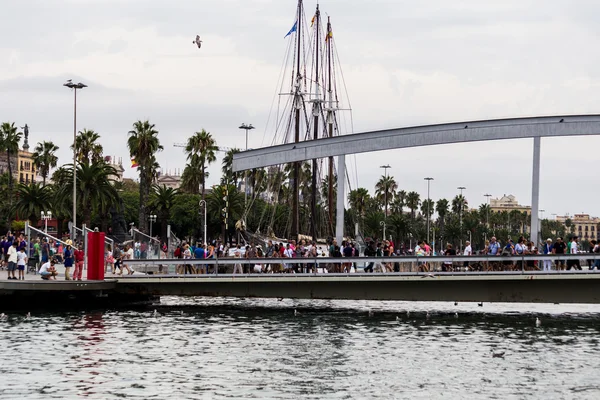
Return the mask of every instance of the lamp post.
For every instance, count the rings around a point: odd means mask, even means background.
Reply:
[[[541,237],[542,239],[539,239],[540,241],[543,240],[543,225],[544,215],[545,210],[541,209],[539,211],[541,215],[539,225],[539,237]],[[535,244],[536,246],[538,245],[536,244]]]
[[[462,215],[464,207],[463,194],[463,190],[465,190],[467,188],[463,186],[459,186],[461,187],[456,188],[460,190],[460,205],[459,203],[460,208],[459,212],[460,226],[461,232],[462,230]],[[460,249],[462,250],[463,241],[462,240],[462,235],[461,233],[460,244]]]
[[[150,223],[150,227],[149,232],[150,237],[152,237],[152,233],[153,223],[155,223],[157,219],[157,216],[153,214],[152,214],[148,216],[148,218]]]
[[[62,85],[73,90],[74,94],[74,121],[73,128],[74,132],[73,147],[73,205],[72,226],[71,239],[74,243],[76,236],[76,226],[77,228],[76,219],[76,178],[77,152],[76,154],[77,116],[76,109],[77,103],[77,91],[87,87],[88,86],[80,82],[78,83],[73,83],[71,79]]]
[[[487,204],[488,206],[486,210],[486,223],[488,231],[489,229],[489,218],[490,200],[491,194],[486,193],[485,195],[483,196],[487,198]],[[487,240],[487,231],[485,235],[485,240]]]
[[[207,204],[205,200],[200,200],[199,202],[199,206],[204,208],[204,222],[203,241],[204,241],[203,246],[206,246],[207,242],[207,226],[206,217],[207,215],[206,210]]]
[[[246,145],[245,149],[247,152],[248,148],[248,131],[256,128],[251,124],[242,123],[239,127],[239,129],[244,129],[246,134]],[[244,184],[245,196],[244,205],[246,208],[247,200],[248,187],[247,176],[247,171],[244,171]]]
[[[47,233],[47,224],[49,219],[52,219],[52,212],[50,211],[46,211],[48,212],[41,211],[41,219],[44,220],[45,227],[44,232]]]
[[[383,165],[379,167],[384,169],[385,185],[386,183],[386,185],[384,193],[385,211],[385,217],[386,219],[388,214],[387,210],[388,202],[387,195],[388,189],[387,184],[387,169],[390,168],[391,168],[389,164],[385,164],[387,165]]]
[[[387,239],[386,238],[385,234],[386,232],[386,225],[385,221],[380,221],[380,224],[383,228],[383,240]]]
[[[429,245],[430,239],[430,182],[435,178],[427,177],[423,179],[427,181],[427,242]]]

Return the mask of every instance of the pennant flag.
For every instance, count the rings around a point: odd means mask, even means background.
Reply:
[[[296,21],[293,26],[289,31],[284,37],[285,38],[291,34],[291,33],[296,32],[297,28],[297,21]]]
[[[311,28],[313,25],[316,17],[316,13],[311,20]]]
[[[135,168],[139,166],[140,165],[136,162],[135,157],[132,157],[131,160],[131,168]]]
[[[325,41],[329,40],[328,39],[333,37],[332,32],[333,31],[329,31],[326,36]]]

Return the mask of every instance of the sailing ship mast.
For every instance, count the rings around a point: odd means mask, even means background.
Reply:
[[[326,39],[328,71],[328,86],[327,90],[328,94],[327,120],[329,137],[333,137],[334,121],[334,106],[332,82],[332,40],[331,42],[332,34],[330,18],[328,15]],[[334,225],[333,213],[334,205],[333,197],[334,165],[333,157],[331,155],[328,160],[328,206],[329,226],[332,231],[332,235],[334,235],[333,229]]]
[[[320,15],[319,5],[317,3],[316,11],[314,19],[316,19],[315,40],[315,88],[316,92],[313,101],[313,108],[312,110],[314,119],[313,126],[314,131],[313,139],[317,141],[319,130],[319,115],[321,111],[321,96],[319,88],[319,55],[320,49],[319,47]],[[311,203],[311,234],[314,241],[318,240],[317,239],[317,159],[312,159],[312,179],[311,186],[312,190]]]
[[[296,49],[296,79],[294,97],[295,117],[294,142],[297,143],[300,141],[300,112],[303,107],[302,102],[303,102],[301,90],[302,77],[300,67],[302,31],[302,27],[303,1],[299,0],[298,2],[296,40],[297,38]],[[292,207],[292,212],[291,239],[297,239],[299,232],[299,178],[300,162],[293,162]]]

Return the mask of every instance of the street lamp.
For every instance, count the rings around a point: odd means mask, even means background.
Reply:
[[[462,215],[464,207],[463,194],[463,190],[465,190],[467,188],[463,186],[456,188],[460,190],[460,205],[459,203],[460,208],[459,212],[460,224],[461,232],[462,230]],[[462,250],[463,243],[462,239],[462,235],[461,233],[460,244],[460,249]]]
[[[248,149],[248,131],[256,128],[251,124],[242,123],[239,127],[239,129],[244,129],[246,134],[246,152]],[[247,171],[244,171],[244,182],[245,198],[244,205],[246,208],[247,198],[248,188],[247,175]]]
[[[427,242],[429,245],[430,239],[430,182],[435,178],[427,177],[423,179],[427,181]]]
[[[207,214],[206,210],[207,204],[205,200],[200,200],[199,202],[199,206],[204,208],[204,229],[203,233],[204,241],[203,246],[206,246],[207,242],[207,217],[206,219]]]
[[[386,225],[385,221],[380,221],[380,224],[383,228],[383,239],[384,241],[386,237],[385,235],[386,229]]]
[[[388,213],[387,210],[388,203],[387,194],[388,189],[387,184],[387,169],[390,168],[391,168],[389,164],[386,164],[379,167],[384,169],[385,182],[386,186],[384,192],[385,212],[385,217],[387,218]]]
[[[487,203],[488,207],[486,209],[486,220],[487,230],[489,230],[489,217],[490,201],[490,197],[492,197],[492,195],[487,193],[483,196],[487,198]],[[484,236],[484,238],[487,242],[487,231]]]
[[[74,123],[73,127],[74,131],[73,152],[73,204],[72,227],[71,238],[74,243],[76,236],[76,226],[77,228],[76,219],[76,167],[77,163],[76,154],[76,139],[77,131],[76,127],[77,123],[77,115],[76,111],[77,99],[77,91],[87,87],[88,86],[80,82],[78,83],[73,83],[71,79],[62,85],[73,90],[74,94]]]
[[[152,237],[152,231],[153,223],[155,223],[157,219],[157,216],[153,214],[152,214],[148,216],[148,217],[150,224],[150,237]]]
[[[44,232],[47,233],[47,224],[49,219],[52,219],[52,212],[50,211],[46,211],[48,212],[41,211],[41,219],[44,220],[45,226]]]

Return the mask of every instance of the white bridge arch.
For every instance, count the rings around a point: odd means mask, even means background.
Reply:
[[[237,153],[233,158],[233,171],[239,171],[338,155],[338,176],[345,176],[345,155],[402,148],[458,143],[498,140],[534,138],[533,153],[532,200],[531,223],[531,240],[538,244],[539,183],[540,163],[540,145],[542,137],[580,136],[587,135],[600,135],[600,115],[560,115],[550,116],[473,121],[410,127],[373,131],[266,147]],[[336,235],[339,243],[343,234],[343,221],[344,196],[338,196],[337,207]],[[344,193],[344,179],[338,179],[338,193]]]

